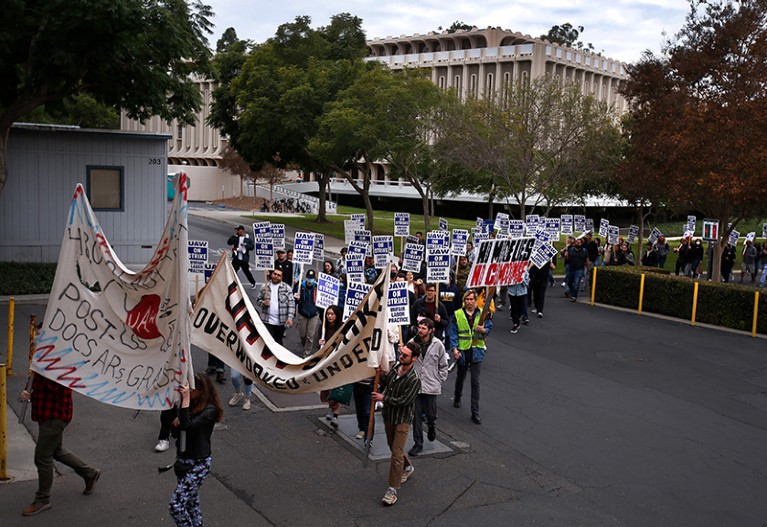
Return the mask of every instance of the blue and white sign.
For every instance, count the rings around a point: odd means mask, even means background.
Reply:
[[[204,283],[207,284],[216,268],[217,264],[207,263],[205,264],[204,265]]]
[[[374,266],[378,269],[384,269],[393,260],[393,236],[385,235],[381,235],[379,236],[373,236],[373,250]]]
[[[294,240],[293,253],[293,264],[304,264],[308,265],[312,263],[313,259],[314,245],[314,233],[306,232],[296,232]]]
[[[594,222],[593,218],[586,218],[586,230],[583,232],[594,232]]]
[[[608,225],[608,243],[614,245],[619,242],[619,227],[616,225]]]
[[[364,259],[350,259],[348,253],[345,261],[345,265],[347,277],[347,283],[351,284],[352,282],[363,283],[365,282],[364,273]]]
[[[317,307],[324,309],[332,305],[337,305],[340,289],[340,280],[337,278],[321,272],[319,274],[317,288],[316,303]]]
[[[269,221],[263,221],[259,222],[255,222],[252,224],[254,239],[257,238],[271,237],[271,225]]]
[[[401,237],[406,237],[410,235],[410,214],[405,212],[394,212],[394,236]]]
[[[631,244],[636,242],[639,232],[639,227],[635,225],[631,225],[628,232],[627,239],[627,243]]]
[[[271,238],[261,237],[263,238],[256,238],[254,241],[255,248],[253,253],[254,257],[255,270],[271,270],[274,266],[274,246]]]
[[[549,262],[553,256],[557,254],[557,249],[548,243],[543,243],[533,250],[530,260],[538,269],[543,269]]]
[[[579,232],[581,233],[586,231],[586,220],[585,215],[574,215],[574,228],[575,232]]]
[[[465,256],[467,253],[467,246],[469,233],[468,230],[462,229],[452,229],[451,245],[450,254],[454,256]]]
[[[425,247],[423,245],[419,244],[406,243],[403,258],[402,270],[406,271],[410,271],[414,273],[419,273],[421,269],[421,263],[423,260]]]
[[[344,307],[344,320],[348,319],[355,311],[372,287],[373,286],[365,283],[350,282],[347,287],[345,304]]]
[[[398,325],[410,325],[410,316],[409,293],[407,286],[407,282],[391,282],[389,286],[387,301],[387,323]]]
[[[271,224],[271,233],[273,246],[274,250],[285,250],[285,224]]]
[[[599,235],[604,237],[608,235],[609,229],[610,223],[609,225],[609,220],[602,218],[600,220]]]
[[[655,244],[659,237],[663,235],[663,233],[656,227],[654,227],[651,232],[648,238],[648,242]]]
[[[732,230],[729,237],[729,244],[733,246],[733,247],[737,246],[738,241],[740,236],[739,232],[735,230]]]
[[[364,230],[365,226],[365,214],[363,213],[356,213],[350,215],[350,220],[357,223],[359,225],[358,226],[357,230]]]
[[[448,231],[440,230],[435,230],[427,232],[426,247],[427,251],[438,248],[449,248],[450,233]]]
[[[359,229],[354,231],[354,241],[366,244],[367,251],[366,256],[372,256],[372,247],[371,249],[372,241],[372,236],[370,230]]]
[[[439,228],[439,230],[446,231],[448,231],[448,220],[444,218],[440,217],[438,222]]]
[[[539,215],[531,214],[526,216],[525,221],[525,227],[527,235],[533,235],[536,231],[539,224],[542,223]]]
[[[560,219],[561,220],[560,225],[560,229],[562,234],[570,235],[574,233],[573,219],[573,215],[563,214]]]
[[[450,260],[449,248],[435,248],[433,249],[427,250],[427,281],[435,283],[445,283],[449,282]]]
[[[525,225],[524,221],[518,219],[514,219],[509,221],[509,238],[520,238],[524,237],[525,233]]]
[[[204,274],[204,266],[208,260],[208,241],[198,240],[188,240],[188,256],[189,264],[188,273],[193,274]]]
[[[348,245],[348,251],[346,256],[347,260],[364,260],[365,257],[368,251],[368,246],[365,242],[353,241]]]
[[[324,234],[318,233],[314,233],[314,238],[313,255],[314,261],[321,263],[324,259]]]
[[[559,239],[560,231],[560,218],[544,218],[545,229],[552,235],[554,239]]]

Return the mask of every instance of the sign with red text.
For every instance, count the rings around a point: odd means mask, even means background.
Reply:
[[[469,274],[466,286],[467,288],[482,287],[491,287],[517,284],[523,281],[524,274],[527,269],[535,240],[533,237],[511,239],[496,239],[483,241],[478,244],[475,259]]]

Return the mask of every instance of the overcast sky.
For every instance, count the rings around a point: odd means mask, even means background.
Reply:
[[[689,9],[687,0],[487,0],[480,2],[433,0],[389,1],[287,0],[270,1],[258,0],[202,0],[211,6],[216,16],[212,20],[215,25],[214,34],[209,39],[212,47],[226,28],[234,27],[240,38],[261,42],[273,36],[278,26],[302,15],[311,16],[313,28],[327,25],[332,15],[347,12],[362,19],[367,38],[420,34],[448,27],[457,20],[482,28],[496,26],[536,37],[546,33],[552,26],[567,23],[585,28],[581,38],[584,43],[593,43],[595,50],[608,57],[628,62],[637,61],[646,48],[658,53],[665,33],[673,36],[681,27]]]

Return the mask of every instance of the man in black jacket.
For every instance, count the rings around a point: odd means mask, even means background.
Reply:
[[[256,282],[249,269],[249,254],[255,247],[254,243],[245,232],[244,226],[240,225],[235,229],[235,233],[228,239],[228,245],[232,247],[232,265],[236,273],[240,268],[254,290],[256,286]]]

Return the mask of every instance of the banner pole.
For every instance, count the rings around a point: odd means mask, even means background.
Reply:
[[[26,391],[30,391],[34,373],[31,368],[36,346],[36,317],[34,314],[30,316],[29,339],[29,366],[27,379],[24,390]],[[23,401],[21,411],[18,418],[18,423],[23,423],[25,418],[26,411],[30,401]]]
[[[363,462],[363,467],[367,467],[369,459],[369,454],[372,442],[372,436],[375,419],[375,401],[371,400],[370,414],[366,433],[365,444],[365,448]],[[376,371],[373,383],[373,391],[377,392],[380,378],[380,364]]]
[[[757,333],[758,309],[759,307],[759,297],[760,293],[755,291],[754,306],[754,310],[752,328],[752,337],[755,337]]]
[[[8,324],[7,335],[7,372],[8,376],[12,376],[13,352],[14,330],[15,304],[15,297],[11,296],[9,299]]]

